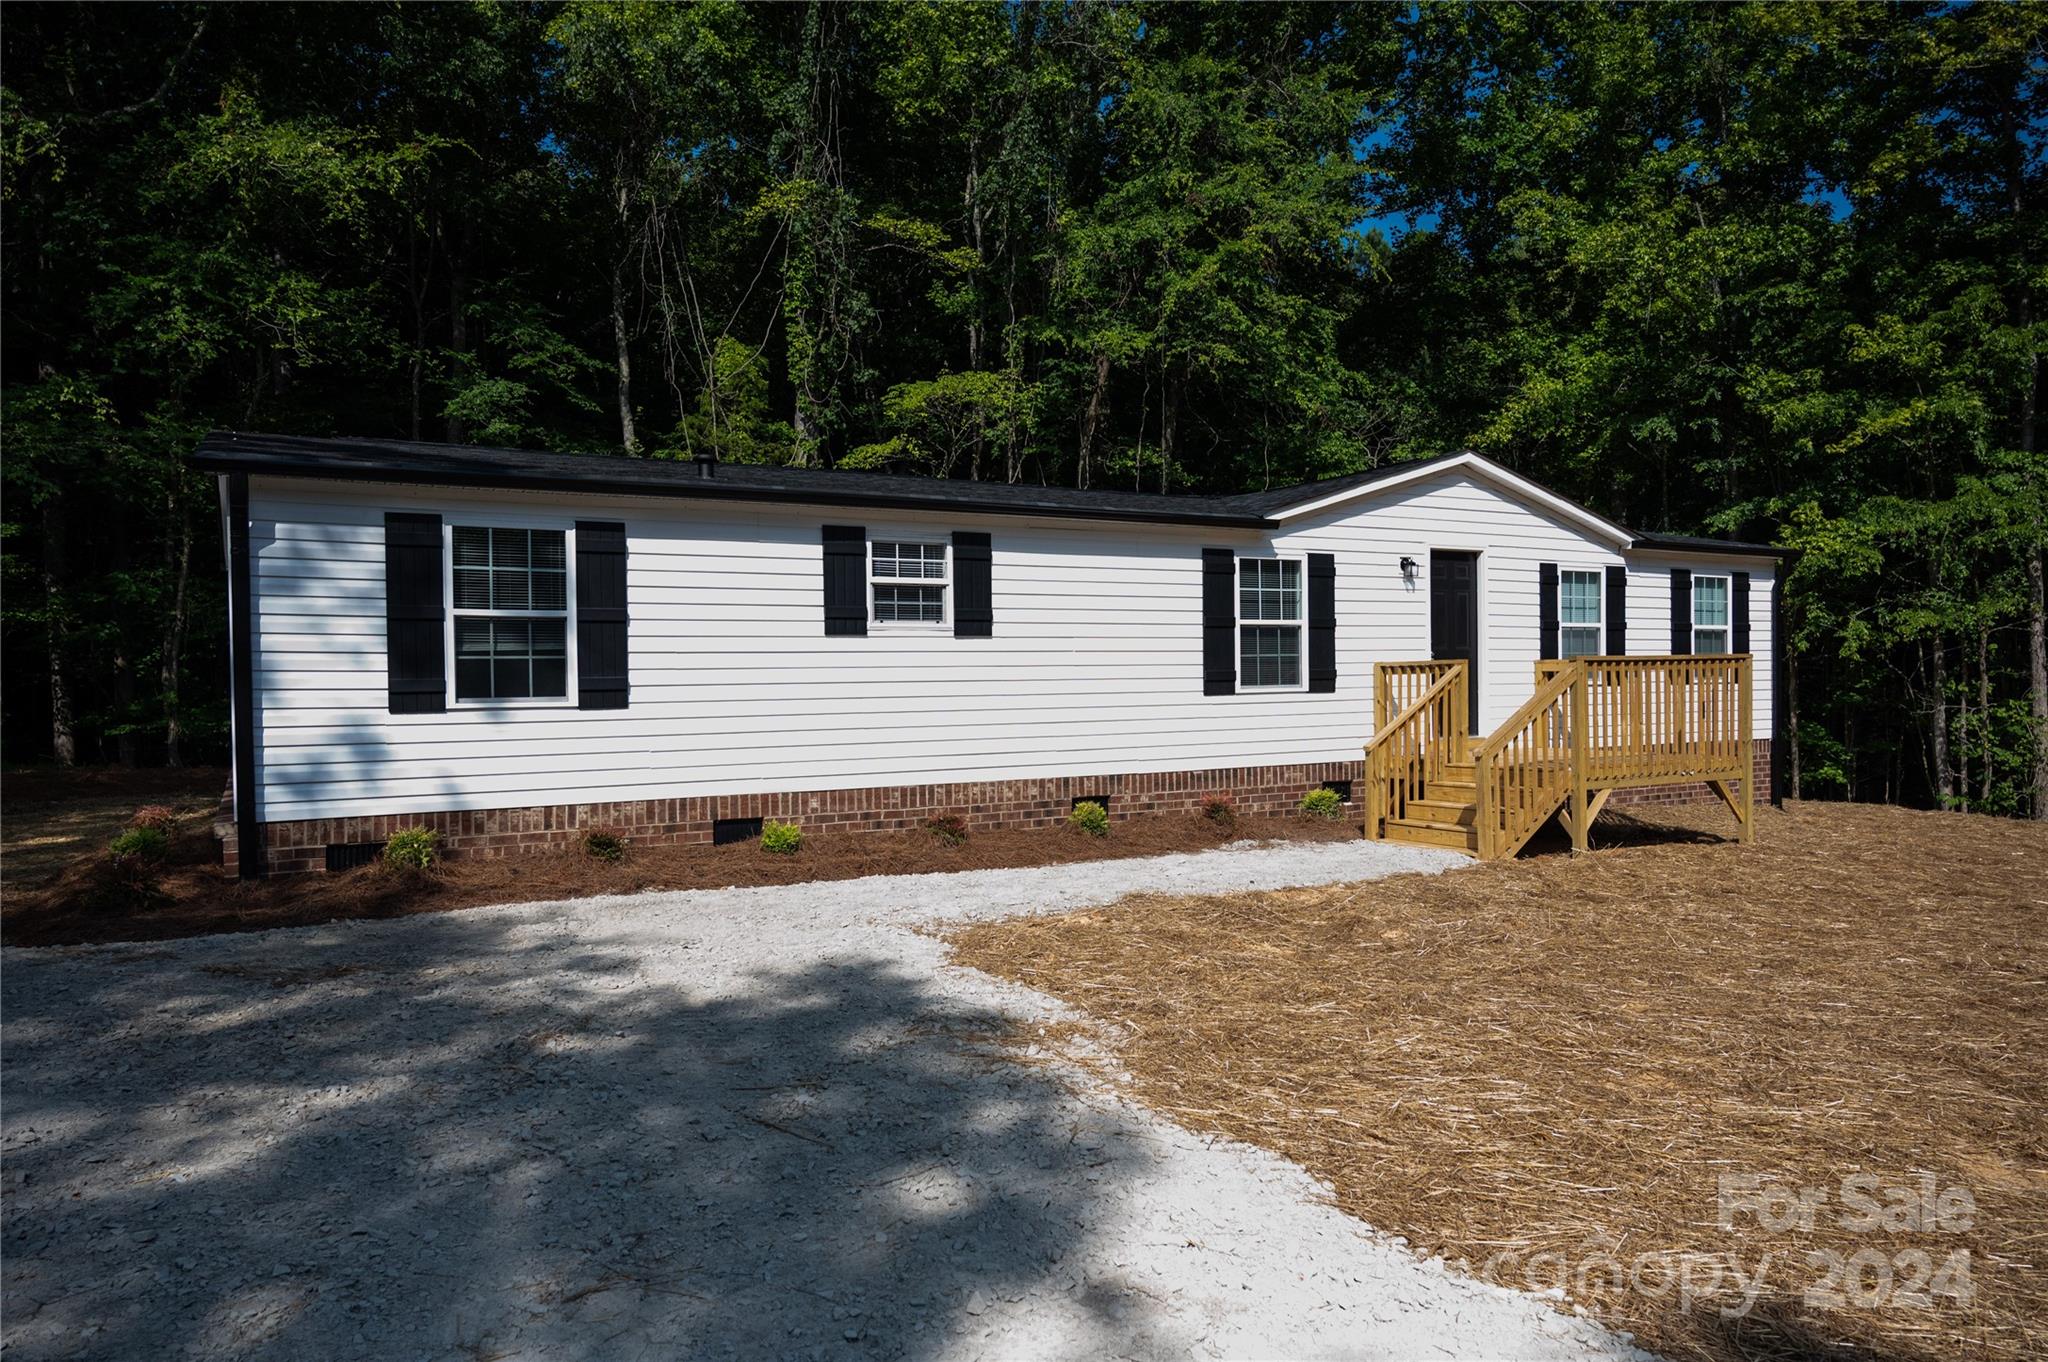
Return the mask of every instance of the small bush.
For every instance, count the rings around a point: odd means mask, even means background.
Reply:
[[[943,814],[927,820],[925,826],[930,833],[945,845],[956,846],[963,844],[968,840],[968,829],[964,818],[957,814]]]
[[[615,864],[623,860],[630,840],[615,828],[602,827],[589,830],[581,838],[581,850],[588,858]]]
[[[1318,788],[1307,793],[1301,801],[1300,810],[1303,815],[1311,817],[1334,819],[1342,814],[1343,801],[1337,791],[1326,788]]]
[[[387,864],[404,869],[425,870],[431,867],[437,858],[439,835],[434,830],[424,827],[414,827],[398,831],[390,838],[384,850],[384,859]]]
[[[1203,798],[1200,805],[1200,811],[1203,817],[1213,823],[1226,827],[1234,825],[1236,817],[1235,805],[1228,794],[1213,794]]]
[[[760,843],[764,850],[778,854],[791,854],[799,850],[802,843],[802,835],[799,824],[769,820],[764,825]]]
[[[1069,819],[1070,825],[1092,837],[1100,838],[1107,836],[1109,829],[1108,811],[1100,804],[1092,801],[1084,801],[1074,806]]]
[[[139,807],[132,816],[128,826],[132,829],[156,829],[167,836],[174,831],[178,820],[175,811],[168,806],[157,805]]]
[[[115,837],[109,845],[109,852],[115,864],[127,867],[137,867],[161,861],[168,850],[169,836],[163,828],[145,825],[132,827]]]

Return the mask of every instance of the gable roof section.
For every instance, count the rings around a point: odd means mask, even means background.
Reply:
[[[1126,492],[718,462],[709,469],[690,461],[569,454],[434,443],[216,432],[204,437],[191,462],[204,471],[373,482],[893,509],[922,510],[1271,530],[1304,516],[1447,472],[1464,471],[1620,547],[1784,557],[1789,552],[1763,545],[1665,535],[1638,535],[1480,454],[1464,451],[1288,487],[1226,496]]]

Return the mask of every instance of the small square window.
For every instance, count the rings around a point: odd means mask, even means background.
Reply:
[[[878,540],[872,545],[871,562],[872,617],[876,623],[941,624],[946,622],[945,601],[947,574],[947,550],[944,544]]]

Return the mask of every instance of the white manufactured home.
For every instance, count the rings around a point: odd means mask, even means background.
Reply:
[[[768,816],[819,828],[901,828],[944,813],[984,826],[1051,823],[1082,798],[1103,798],[1114,818],[1185,809],[1223,793],[1244,810],[1286,811],[1317,785],[1335,786],[1374,835],[1509,851],[1564,798],[1589,821],[1588,789],[1767,791],[1776,722],[1775,606],[1782,555],[1769,547],[1634,533],[1477,454],[1456,454],[1290,488],[1227,497],[1161,495],[373,441],[213,434],[194,459],[219,478],[230,581],[235,762],[229,855],[244,875],[351,865],[401,826],[433,826],[454,855],[565,845],[595,825],[651,841],[737,837]]]

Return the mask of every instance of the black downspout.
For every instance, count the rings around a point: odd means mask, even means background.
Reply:
[[[256,724],[253,690],[253,624],[248,475],[236,473],[227,475],[227,504],[230,592],[232,716],[235,808],[239,877],[244,880],[260,878],[264,872],[261,830],[256,807]]]
[[[1783,600],[1784,578],[1790,567],[1790,561],[1781,559],[1773,575],[1771,591],[1772,663],[1771,733],[1772,749],[1770,759],[1771,783],[1771,805],[1783,809],[1788,755],[1786,733],[1786,641],[1783,623]]]

